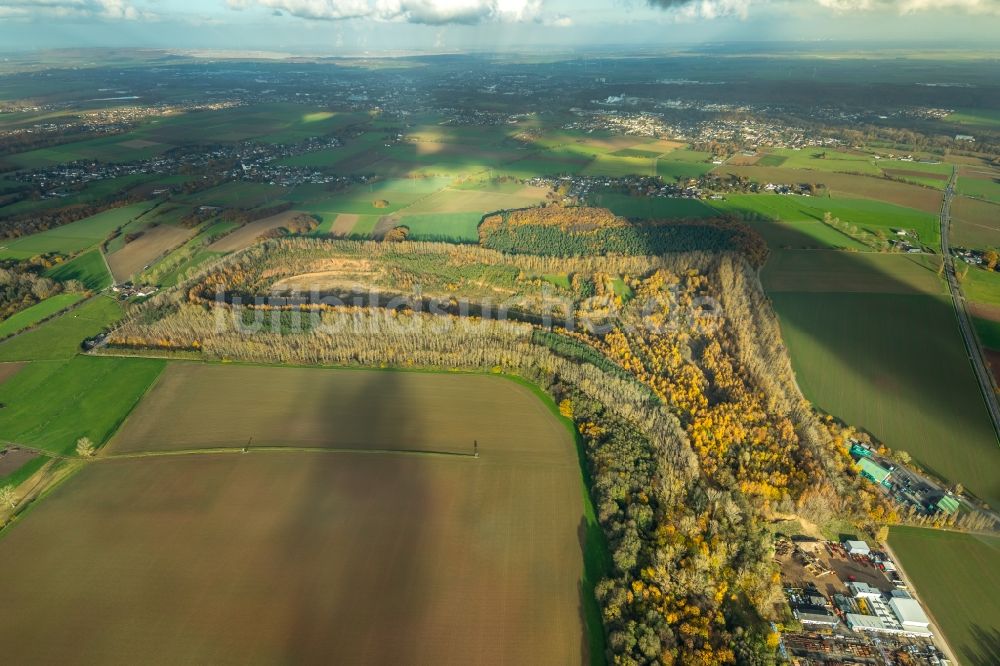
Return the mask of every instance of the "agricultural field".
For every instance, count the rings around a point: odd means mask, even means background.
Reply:
[[[116,301],[104,296],[97,296],[65,313],[47,321],[35,328],[0,342],[0,361],[12,361],[58,359],[66,359],[78,353],[83,340],[98,333],[122,316],[122,308]]]
[[[90,182],[78,192],[69,193],[67,197],[35,199],[30,198],[0,206],[0,217],[25,217],[42,214],[46,212],[68,206],[92,204],[122,192],[140,192],[156,180],[151,175],[136,174]],[[5,180],[0,177],[0,189],[4,186]]]
[[[585,519],[581,474],[572,436],[530,390],[499,377],[223,366],[172,365],[115,439],[114,450],[148,448],[142,423],[169,423],[153,442],[179,447],[216,441],[236,449],[246,446],[248,431],[281,445],[305,443],[360,448],[365,452],[283,450],[255,451],[256,435],[247,454],[198,454],[106,460],[90,464],[61,486],[4,536],[0,567],[21,573],[5,589],[5,601],[22,610],[0,628],[6,659],[112,661],[139,659],[272,662],[320,660],[335,652],[343,662],[442,662],[577,663],[588,660],[588,642],[581,616],[582,557],[579,530]],[[198,410],[189,421],[172,415],[183,393],[249,407],[249,421],[218,418],[228,406]],[[104,629],[82,643],[73,631],[50,632],[49,625],[68,627],[99,614]],[[480,458],[465,455],[478,435]],[[75,553],[72,568],[59,560],[67,552]],[[209,391],[225,384],[225,395]],[[52,624],[32,621],[44,615]],[[281,430],[294,425],[288,439]]]
[[[1000,204],[960,196],[954,198],[951,211],[952,215],[952,224],[950,236],[952,244],[958,247],[975,248],[981,248],[1000,247]]]
[[[990,271],[974,266],[969,266],[967,274],[961,269],[965,276],[960,279],[963,293],[969,301],[995,306],[1000,306],[1000,273]]]
[[[866,430],[895,450],[905,450],[925,469],[949,481],[963,483],[964,487],[992,504],[1000,501],[1000,450],[959,334],[952,306],[947,297],[904,293],[843,293],[831,292],[770,291],[800,386],[805,394],[817,407]]]
[[[773,250],[784,249],[837,249],[864,252],[870,251],[869,247],[846,234],[818,220],[803,220],[792,222],[783,220],[761,219],[746,222],[759,233]]]
[[[325,220],[328,215],[334,215],[342,213],[364,215],[382,215],[394,213],[448,186],[452,178],[411,178],[409,179],[390,179],[356,187],[344,192],[306,198],[295,197],[297,207],[308,212],[318,214]]]
[[[310,368],[289,368],[278,371],[270,367],[171,364],[144,402],[136,409],[110,444],[111,453],[241,446],[252,437],[254,446],[274,446],[361,449],[422,450],[432,435],[434,451],[469,454],[474,439],[484,448],[492,441],[506,441],[507,450],[531,460],[541,434],[524,428],[537,428],[530,415],[544,422],[545,405],[531,401],[518,403],[527,418],[526,425],[493,418],[495,400],[512,400],[528,392],[517,384],[492,377],[417,373],[391,373],[391,380],[368,370],[329,371]],[[367,419],[355,417],[362,395],[371,403],[370,414],[393,410],[394,418],[407,425],[406,431],[397,432],[389,439],[379,436]],[[454,409],[433,409],[442,404],[461,404],[466,419],[456,423]],[[244,413],[241,419],[216,419],[218,413]],[[298,416],[291,422],[278,417],[293,412]],[[541,433],[557,434],[558,422]],[[177,413],[186,414],[182,422],[175,423]],[[376,393],[373,387],[384,387],[384,393]],[[240,391],[238,387],[254,387],[252,391]]]
[[[40,322],[71,306],[84,298],[84,294],[73,292],[68,292],[55,295],[48,298],[14,314],[6,319],[0,321],[0,339],[6,338]]]
[[[398,217],[382,219],[390,226],[404,225],[411,229],[407,237],[413,240],[457,242],[462,243],[476,243],[478,239],[478,226],[483,216],[480,212],[462,212],[460,213],[446,213],[404,214]],[[369,237],[378,237],[380,228],[384,226],[381,220],[369,233]],[[363,229],[356,223],[351,233],[356,237],[364,236]]]
[[[451,177],[443,178],[420,178],[390,179],[355,188],[347,192],[313,198],[307,195],[300,200],[299,208],[320,217],[322,222],[313,235],[330,233],[342,237],[362,238],[379,237],[394,226],[404,225],[410,228],[410,238],[422,240],[445,240],[457,242],[474,242],[478,239],[477,226],[483,215],[501,209],[530,207],[544,201],[548,192],[545,188],[491,181],[467,181],[459,187]]]
[[[989,306],[971,302],[968,306],[973,319],[973,323],[982,345],[989,350],[1000,351],[1000,306]]]
[[[15,375],[25,366],[25,362],[0,362],[0,385],[1,385]]]
[[[154,120],[129,136],[155,142],[174,144],[208,142],[234,142],[252,138],[271,143],[293,143],[314,136],[325,134],[359,121],[359,114],[337,113],[290,104],[260,104],[208,112],[195,112]]]
[[[250,222],[243,225],[223,236],[218,240],[205,247],[208,252],[219,253],[226,253],[241,250],[255,243],[261,236],[269,231],[283,227],[293,218],[298,215],[298,211],[288,211]]]
[[[41,455],[26,449],[6,449],[0,456],[0,487],[8,486],[17,486],[29,479],[51,459],[47,456]]]
[[[870,199],[913,209],[937,215],[941,208],[943,196],[942,192],[934,189],[877,177],[829,172],[806,171],[779,167],[762,167],[758,166],[742,167],[724,165],[716,168],[715,172],[721,175],[727,174],[746,177],[756,183],[813,183],[825,186],[828,194],[854,198]]]
[[[927,187],[944,189],[947,185],[955,168],[952,164],[934,160],[926,161],[910,161],[883,159],[878,162],[879,168],[889,177]]]
[[[957,185],[957,189],[960,194],[1000,204],[1000,171],[987,169],[983,167],[966,167],[961,169]]]
[[[1,439],[62,455],[73,455],[78,437],[87,436],[98,446],[107,439],[158,376],[164,365],[163,361],[152,359],[98,358],[79,355],[67,360],[35,361],[28,364],[12,377],[0,385],[0,400],[5,406],[0,412],[0,427]]]
[[[287,193],[287,189],[283,187],[251,182],[236,181],[226,183],[194,194],[178,197],[176,201],[194,206],[235,207],[249,209],[273,204]]]
[[[78,280],[89,290],[101,290],[111,285],[113,280],[108,271],[107,265],[99,249],[93,249],[85,252],[66,262],[57,265],[45,272],[45,276],[59,281]]]
[[[957,111],[944,118],[949,122],[972,127],[1000,127],[1000,113],[991,110],[981,109],[967,109]]]
[[[762,166],[780,166],[785,168],[882,176],[882,173],[872,155],[866,153],[825,148],[816,146],[804,148],[799,150],[781,148],[772,150],[757,163]]]
[[[108,255],[107,260],[117,282],[127,281],[140,273],[158,258],[170,250],[182,244],[195,233],[195,230],[169,224],[158,224],[153,227],[148,227],[142,230],[139,237]]]
[[[0,258],[25,259],[42,253],[55,252],[71,254],[93,247],[102,241],[115,229],[126,224],[150,209],[152,205],[149,201],[109,210],[87,218],[38,233],[13,240],[0,241]]]
[[[1000,587],[1000,537],[895,526],[890,532],[889,543],[906,572],[913,580],[920,598],[929,608],[935,622],[943,633],[962,664],[970,666],[988,666],[996,663],[998,642],[1000,638],[1000,607],[994,594]]]
[[[459,212],[475,212],[481,215],[503,209],[520,208],[532,206],[544,201],[548,190],[540,187],[525,186],[519,190],[512,192],[496,192],[445,188],[411,204],[402,211],[408,214],[452,213]]]
[[[728,195],[723,201],[710,201],[710,205],[722,211],[736,213],[751,219],[759,217],[792,222],[823,221],[825,213],[873,234],[881,233],[890,238],[896,230],[915,231],[921,243],[933,247],[940,247],[940,229],[937,215],[910,208],[868,199],[839,196],[809,197],[768,194]]]
[[[632,175],[654,175],[655,163],[655,157],[643,157],[610,155],[598,155],[582,171],[582,175],[598,176],[621,177]]]
[[[96,160],[106,162],[126,162],[145,159],[161,154],[173,146],[157,141],[146,141],[119,135],[115,135],[64,144],[50,148],[46,148],[5,156],[4,161],[19,169],[28,169],[44,167],[81,160]]]
[[[938,257],[872,253],[852,253],[837,251],[805,250],[780,250],[772,254],[762,273],[762,283],[769,293],[787,292],[913,294],[943,295],[947,293],[944,282],[938,275],[940,261]]]

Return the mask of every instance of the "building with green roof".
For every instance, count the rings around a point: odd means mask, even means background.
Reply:
[[[954,513],[960,508],[960,503],[958,499],[951,495],[943,495],[938,501],[935,506],[940,511],[949,515]]]
[[[857,462],[861,475],[876,483],[888,486],[888,479],[892,471],[885,468],[869,458],[863,456]]]

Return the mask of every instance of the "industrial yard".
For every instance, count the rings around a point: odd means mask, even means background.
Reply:
[[[851,538],[840,542],[794,537],[776,542],[776,561],[779,567],[791,618],[784,626],[781,645],[792,664],[809,665],[843,664],[909,664],[934,665],[950,663],[938,631],[900,571],[888,554],[862,540]]]

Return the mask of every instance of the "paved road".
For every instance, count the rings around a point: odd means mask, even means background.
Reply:
[[[996,433],[1000,438],[1000,406],[998,402],[995,382],[973,330],[971,322],[956,274],[954,258],[951,253],[949,242],[949,235],[951,219],[950,209],[959,172],[956,166],[946,190],[940,218],[941,226],[941,242],[945,265],[945,273],[968,356],[973,366]]]

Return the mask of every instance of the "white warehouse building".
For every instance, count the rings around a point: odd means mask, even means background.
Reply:
[[[889,605],[903,627],[907,629],[921,629],[926,630],[930,623],[930,621],[917,601],[910,596],[906,591],[900,590],[893,591],[889,601]]]

